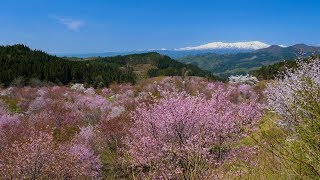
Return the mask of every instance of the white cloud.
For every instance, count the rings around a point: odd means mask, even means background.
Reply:
[[[85,23],[85,22],[81,20],[77,20],[75,19],[62,17],[54,16],[49,16],[52,18],[56,20],[61,24],[65,26],[67,28],[72,31],[77,31],[86,24]]]
[[[68,19],[61,18],[60,20],[59,18],[60,23],[65,25],[68,29],[75,31],[79,30],[84,24],[84,22],[80,20],[76,20]]]

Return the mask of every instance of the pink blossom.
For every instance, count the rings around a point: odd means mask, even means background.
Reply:
[[[275,81],[268,84],[265,94],[267,97],[268,105],[269,109],[273,111],[282,117],[282,121],[281,124],[289,128],[291,128],[294,124],[299,123],[299,119],[301,119],[301,115],[311,115],[306,109],[309,101],[320,105],[320,75],[320,59],[316,59],[311,61],[311,63],[303,62],[299,62],[299,68],[295,70],[289,68],[285,73],[283,78],[279,78]],[[314,107],[308,107],[312,109]]]
[[[86,94],[91,95],[95,95],[96,93],[94,89],[94,88],[91,87],[87,89],[83,92]]]
[[[39,132],[41,133],[34,134],[24,142],[19,143],[15,143],[4,151],[5,154],[1,157],[5,157],[0,165],[4,168],[0,168],[0,177],[7,179],[67,179],[74,178],[72,179],[87,178],[95,178],[99,177],[100,161],[98,157],[94,155],[90,149],[80,146],[72,146],[70,150],[63,146],[56,146],[51,135]]]
[[[75,157],[76,161],[76,162],[80,163],[81,170],[84,175],[88,177],[94,177],[96,178],[100,176],[100,170],[102,166],[102,164],[99,158],[99,156],[96,156],[92,150],[85,145],[83,144],[74,144],[70,149],[70,153]]]
[[[229,156],[231,145],[243,135],[243,128],[253,126],[257,120],[261,117],[260,106],[254,101],[235,104],[231,102],[229,97],[235,89],[231,88],[226,90],[220,87],[214,91],[211,99],[206,99],[204,95],[191,96],[183,92],[168,93],[164,92],[165,96],[156,103],[151,105],[143,105],[137,108],[133,116],[134,125],[130,131],[131,133],[126,142],[128,149],[128,154],[133,158],[131,163],[135,166],[147,166],[154,167],[158,173],[162,174],[165,172],[181,172],[176,168],[186,170],[188,162],[192,161],[193,157],[199,155],[203,161],[213,165],[221,164],[227,156]],[[215,148],[224,150],[219,151]],[[163,171],[160,167],[164,168]]]

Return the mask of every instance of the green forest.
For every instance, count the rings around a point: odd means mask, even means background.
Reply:
[[[197,76],[204,77],[209,74],[198,67],[194,65],[188,64],[184,64],[175,60],[172,59],[168,56],[162,55],[158,53],[154,52],[149,52],[151,53],[134,54],[122,56],[106,57],[98,57],[93,60],[104,63],[116,63],[120,65],[121,66],[134,66],[140,64],[149,64],[153,67],[149,69],[147,73],[149,77],[164,76],[177,76],[181,75],[184,69],[188,70],[188,75],[191,76]]]
[[[285,61],[276,63],[271,65],[265,66],[263,66],[257,70],[251,71],[250,74],[256,77],[261,80],[271,80],[276,78],[277,77],[282,77],[287,69],[294,69],[298,68],[299,65],[297,60],[288,60],[290,61]],[[301,60],[301,62],[309,62],[312,60],[317,58],[317,56],[311,56],[307,58]]]
[[[148,77],[163,76],[179,76],[183,74],[190,76],[194,76],[207,77],[211,79],[217,79],[217,77],[213,76],[194,65],[187,65],[176,61],[167,56],[164,56],[157,53],[149,53],[110,57],[99,57],[87,59],[61,58],[62,57],[53,56],[39,50],[33,50],[26,46],[21,44],[10,46],[0,46],[0,84],[5,86],[14,85],[20,86],[29,85],[39,82],[53,83],[60,85],[66,85],[70,83],[82,83],[88,86],[99,87],[104,87],[109,85],[112,83],[135,83],[137,79],[132,66],[139,64],[150,64],[151,68],[147,70]]]

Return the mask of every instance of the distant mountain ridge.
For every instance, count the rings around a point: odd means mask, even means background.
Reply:
[[[170,57],[175,59],[185,57],[183,56],[197,55],[201,55],[209,53],[224,54],[231,54],[251,52],[259,50],[265,51],[268,47],[272,52],[272,49],[282,51],[283,48],[287,48],[287,46],[281,45],[270,45],[266,43],[258,41],[248,41],[244,42],[233,42],[229,43],[225,42],[213,42],[197,46],[184,47],[180,48],[170,49],[163,48],[157,49],[142,49],[130,51],[105,52],[99,53],[87,53],[79,54],[75,53],[71,54],[55,54],[61,57],[65,56],[68,57],[77,57],[81,58],[98,57],[110,57],[119,55],[142,54],[140,53],[156,52]],[[293,46],[288,46],[297,49],[306,49],[309,51],[315,48],[304,44],[298,44]]]
[[[276,45],[269,45],[265,43],[257,41],[251,41],[247,42],[241,42],[231,43],[215,42],[193,47],[178,48],[173,50],[161,49],[156,50],[156,49],[132,51],[128,52],[115,52],[99,53],[76,55],[71,55],[83,58],[94,57],[110,57],[120,55],[139,54],[141,53],[156,52],[163,55],[166,55],[183,63],[196,65],[202,69],[225,77],[236,74],[244,74],[257,69],[263,66],[272,64],[286,60],[292,60],[300,56],[304,57],[309,56],[320,50],[320,48],[303,44],[297,44],[292,46]]]
[[[303,57],[309,56],[315,53],[316,55],[320,51],[319,47],[310,46],[303,44],[297,44],[292,46],[286,47],[282,47],[277,45],[273,45],[266,48],[260,49],[250,52],[231,54],[224,54],[208,53],[200,55],[190,56],[183,57],[178,59],[180,61],[184,63],[188,63],[196,65],[205,70],[207,70],[223,76],[228,76],[232,74],[244,74],[257,69],[263,66],[272,64],[286,60],[293,60],[300,56]]]
[[[235,42],[231,43],[221,42],[212,42],[210,43],[197,46],[171,49],[159,48],[161,49],[150,49],[144,50],[142,49],[133,51],[113,52],[98,53],[76,54],[62,54],[59,56],[78,57],[82,58],[95,57],[107,57],[119,55],[124,55],[142,53],[153,52],[157,52],[161,54],[166,55],[172,58],[180,58],[185,56],[194,55],[199,55],[207,53],[211,53],[224,54],[229,53],[250,52],[259,49],[265,48],[270,46],[271,45],[258,41],[249,41],[247,42]]]

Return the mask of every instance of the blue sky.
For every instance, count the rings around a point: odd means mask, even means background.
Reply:
[[[216,41],[230,42],[258,40],[270,44],[282,44],[289,45],[297,43],[305,43],[315,45],[320,44],[319,30],[320,26],[320,0],[314,0],[183,0],[2,0],[0,8],[0,44],[4,45],[20,43],[26,44],[33,48],[44,50],[51,53],[88,53],[142,49],[165,48],[177,48],[198,45]]]

